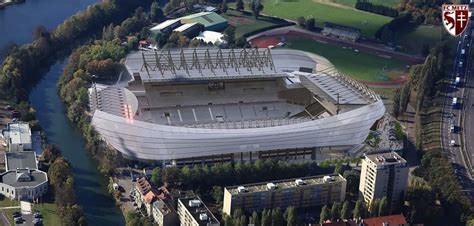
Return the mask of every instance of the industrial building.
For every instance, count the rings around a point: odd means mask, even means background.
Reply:
[[[198,196],[189,197],[183,198],[178,199],[178,206],[177,211],[179,218],[180,226],[219,226],[220,223]]]
[[[32,135],[31,130],[28,123],[26,122],[16,122],[12,123],[8,123],[6,129],[2,129],[2,134],[6,142],[8,148],[6,149],[10,152],[16,151],[31,150],[32,148],[32,141],[31,137]]]
[[[398,205],[403,196],[407,186],[409,168],[407,165],[407,161],[401,157],[395,152],[387,152],[385,153],[381,153],[366,155],[362,162],[361,174],[361,178],[359,186],[359,197],[363,199],[366,204],[370,204],[374,199],[381,199],[386,196],[392,209]]]
[[[165,33],[170,32],[177,28],[181,26],[182,24],[179,18],[177,19],[170,19],[163,22],[151,28],[150,31],[153,34],[161,33]]]
[[[316,63],[311,56],[302,51],[283,49],[190,49],[130,53],[124,63],[131,77],[126,87],[110,86],[93,86],[90,90],[90,106],[93,113],[92,124],[106,142],[117,150],[126,158],[166,165],[176,165],[230,161],[250,161],[269,158],[292,161],[299,161],[307,159],[321,159],[320,153],[338,150],[343,152],[363,143],[374,123],[384,115],[385,108],[380,97],[364,86],[331,68],[315,72]]]
[[[328,205],[337,202],[342,202],[345,200],[346,186],[346,181],[340,174],[332,174],[328,175],[323,175],[266,182],[228,187],[224,188],[224,197],[223,212],[231,216],[235,209],[241,209],[242,211],[249,212],[255,211],[259,212],[265,209],[272,209],[277,207],[284,209],[290,206],[298,208],[310,207]]]
[[[228,26],[228,22],[225,18],[214,12],[199,12],[201,13],[197,13],[185,16],[180,18],[181,23],[184,24],[194,23],[198,23],[203,25],[205,30],[212,31],[222,31]]]

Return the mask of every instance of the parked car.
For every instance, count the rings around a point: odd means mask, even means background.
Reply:
[[[42,217],[41,213],[37,212],[34,213],[34,218],[42,218]]]
[[[15,218],[22,216],[21,215],[21,213],[17,211],[16,211],[12,213],[12,217]]]

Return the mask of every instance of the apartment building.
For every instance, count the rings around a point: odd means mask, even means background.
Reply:
[[[177,226],[178,224],[178,216],[176,211],[172,206],[168,205],[166,201],[161,199],[159,199],[153,203],[152,215],[154,220],[158,225],[159,226]]]
[[[284,209],[289,206],[293,206],[298,208],[302,207],[321,206],[338,202],[343,202],[345,198],[346,188],[346,181],[340,174],[332,174],[328,175],[322,175],[300,178],[289,179],[269,182],[265,182],[236,186],[226,187],[224,190],[224,202],[223,209],[224,213],[231,215],[234,209],[241,209],[246,212],[259,211],[278,207]]]
[[[220,224],[219,222],[202,201],[198,196],[189,197],[183,198],[178,199],[178,206],[177,211],[180,222],[180,226],[219,226]]]
[[[366,155],[364,160],[362,161],[361,178],[359,188],[359,198],[363,198],[366,204],[370,204],[375,199],[380,199],[386,196],[392,209],[399,203],[407,187],[408,175],[409,169],[407,165],[407,161],[400,156],[395,152],[389,152],[387,153],[381,153]]]

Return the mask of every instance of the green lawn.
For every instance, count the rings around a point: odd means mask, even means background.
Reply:
[[[372,37],[378,28],[389,21],[393,18],[351,9],[328,5],[323,3],[317,2],[314,0],[268,0],[263,1],[264,7],[263,13],[274,16],[296,20],[298,17],[302,16],[306,17],[313,16],[315,19],[317,24],[321,26],[323,22],[328,21],[361,29],[363,36]]]
[[[59,217],[56,204],[55,204],[50,200],[43,200],[43,203],[39,204],[32,204],[32,210],[34,211],[38,211],[42,214],[43,218],[43,221],[44,225],[61,225],[60,217]],[[11,200],[2,196],[0,198],[0,207],[16,206],[20,205],[18,201],[16,200]],[[12,225],[13,225],[13,220],[12,213],[16,211],[20,211],[20,208],[16,209],[6,209],[2,211],[4,211],[6,216]],[[49,192],[46,196],[50,195]],[[1,221],[0,224],[1,226]]]
[[[382,5],[395,8],[399,6],[400,0],[370,0],[373,4]],[[335,0],[335,2],[341,4],[349,6],[354,7],[357,0]]]
[[[402,35],[398,41],[402,47],[401,51],[413,54],[419,54],[423,45],[424,44],[428,44],[431,48],[437,43],[442,42],[442,27],[439,27],[423,25],[417,27],[413,30],[408,31],[403,35]]]
[[[39,211],[42,214],[43,218],[44,225],[61,225],[61,222],[59,214],[57,209],[57,205],[53,203],[48,202],[44,202],[40,204],[33,204],[32,208],[34,212],[35,211]]]
[[[383,82],[391,79],[387,78],[388,74],[384,73],[392,69],[398,68],[402,68],[407,64],[403,62],[395,59],[388,59],[365,53],[359,52],[349,49],[344,49],[340,47],[328,44],[324,44],[310,39],[300,38],[295,39],[289,39],[287,42],[287,47],[289,48],[307,51],[320,55],[326,58],[341,72],[359,81],[378,82]]]
[[[19,206],[19,202],[15,200],[11,200],[8,198],[6,198],[2,195],[0,195],[0,207],[6,207],[15,206]],[[3,210],[11,225],[14,225],[12,214],[12,213],[16,211],[20,211],[20,208],[16,209],[7,209]],[[1,221],[0,223],[1,225]]]
[[[258,21],[254,17],[254,16],[241,13],[234,10],[229,10],[224,14],[220,15],[229,20],[229,24],[233,25],[236,29],[236,37],[239,37],[247,33],[267,27],[278,24],[282,24],[282,21],[273,20],[268,18],[262,17],[260,17]]]

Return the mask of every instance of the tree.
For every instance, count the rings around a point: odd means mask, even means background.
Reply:
[[[156,186],[160,186],[162,183],[161,172],[161,168],[157,167],[153,169],[151,176],[151,182]]]
[[[248,224],[248,220],[246,215],[242,215],[240,218],[240,225],[243,226],[247,226]]]
[[[426,57],[427,56],[428,56],[430,52],[430,48],[429,44],[423,44],[422,47],[421,52],[422,56]]]
[[[228,26],[224,31],[224,38],[226,41],[229,47],[233,47],[235,44],[235,28],[231,26]]]
[[[243,0],[237,0],[236,3],[236,10],[239,11],[245,10],[244,9],[244,5]]]
[[[392,114],[396,119],[399,116],[400,112],[400,100],[401,92],[400,88],[399,88],[394,91],[392,100],[393,104],[392,110]]]
[[[285,219],[287,223],[287,226],[296,226],[297,222],[297,215],[295,207],[291,206],[287,208],[285,212]]]
[[[50,163],[50,162],[54,162],[56,158],[60,157],[60,151],[55,147],[51,145],[46,145],[46,146],[43,151],[42,158],[43,156],[44,161]]]
[[[272,226],[282,226],[284,225],[284,221],[283,216],[280,210],[280,208],[277,208],[272,210],[271,219],[272,217]]]
[[[297,18],[297,23],[299,26],[304,28],[305,27],[306,19],[303,17],[301,16]]]
[[[224,219],[224,226],[234,226],[233,220],[232,217],[228,216],[230,215],[225,215],[223,221]]]
[[[177,183],[179,181],[180,175],[180,170],[178,167],[174,166],[172,167],[168,167],[163,169],[162,178],[162,180],[170,185],[170,187],[174,187]]]
[[[253,211],[252,216],[252,218],[250,222],[252,224],[254,224],[254,226],[260,226],[260,221],[258,213],[255,211]]]
[[[362,200],[357,200],[357,201],[354,208],[353,213],[353,219],[357,219],[362,218],[365,216],[365,209],[364,204]]]
[[[331,214],[329,209],[327,205],[324,205],[321,211],[320,216],[320,223],[322,223],[326,222],[326,221],[331,219]]]
[[[60,157],[55,160],[50,166],[48,170],[48,174],[49,180],[52,185],[60,185],[66,181],[66,180],[70,175],[70,167],[68,162],[62,157]]]
[[[152,22],[161,21],[164,19],[164,14],[162,9],[161,9],[156,1],[153,1],[150,8],[150,19]]]
[[[350,170],[348,170],[343,173],[343,177],[346,179],[347,183],[346,191],[350,196],[355,197],[357,196],[358,192],[360,179],[360,175],[358,172]]]
[[[344,171],[342,164],[343,163],[337,163],[333,173],[335,174],[339,174],[343,175]]]
[[[261,0],[252,0],[252,1],[249,5],[250,8],[256,20],[257,19],[258,19],[260,15],[260,13],[263,9],[265,7],[261,4]]]
[[[223,192],[223,188],[219,186],[214,186],[212,190],[212,196],[218,205],[221,205],[223,200],[224,193]]]
[[[315,19],[312,17],[311,17],[307,19],[306,24],[306,29],[311,31],[312,30],[315,28]]]
[[[249,45],[245,37],[242,36],[238,38],[235,44],[235,46],[243,48],[246,47],[250,46]]]
[[[265,209],[262,211],[261,224],[263,226],[271,225],[272,220],[271,217],[271,211],[266,209]]]
[[[222,13],[226,13],[228,9],[227,0],[223,0],[221,4],[221,8],[220,9]]]
[[[374,199],[370,204],[369,213],[370,211],[370,216],[373,217],[377,217],[379,210],[380,199]]]
[[[379,205],[378,216],[385,216],[389,214],[390,210],[388,203],[388,201],[387,197],[383,197],[381,200]]]
[[[351,215],[350,212],[350,205],[349,201],[346,200],[343,204],[340,215],[342,219],[349,219]]]
[[[103,27],[102,39],[104,40],[111,41],[113,40],[115,36],[114,33],[114,25],[112,23],[107,26]]]
[[[337,202],[334,202],[331,209],[331,215],[333,220],[336,220],[340,218],[341,208],[341,204]]]

